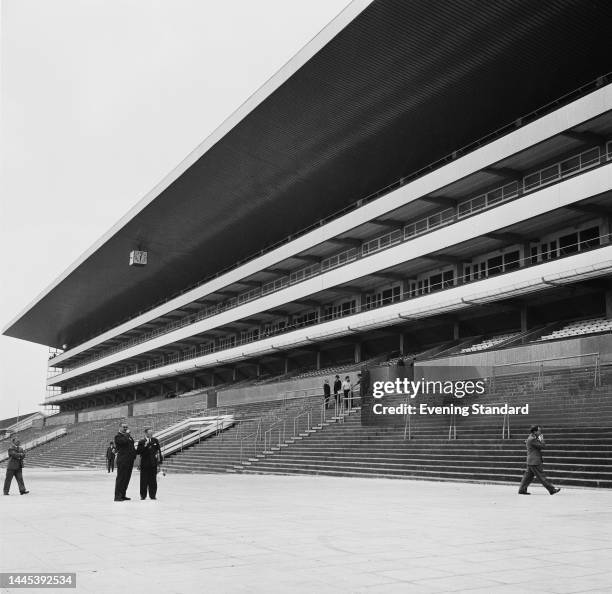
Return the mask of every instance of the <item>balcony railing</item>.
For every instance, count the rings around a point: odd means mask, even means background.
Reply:
[[[558,108],[601,88],[608,83],[612,73],[606,73],[592,81],[525,115],[477,140],[410,174],[382,188],[301,230],[237,262],[232,265],[209,276],[163,299],[151,307],[126,318],[114,326],[106,328],[97,332],[96,337],[122,323],[133,319],[163,304],[235,269],[261,256],[346,214],[395,190],[400,187],[433,171],[507,134],[528,123],[533,121]],[[608,150],[608,160],[612,157],[609,148]]]
[[[363,243],[360,250],[356,248],[349,249],[291,273],[287,276],[276,279],[218,304],[207,307],[199,312],[98,353],[72,366],[63,367],[66,372],[172,331],[211,317],[238,306],[265,296],[354,261],[360,257],[365,257],[398,244],[403,241],[409,241],[421,235],[434,231],[455,221],[497,206],[502,203],[537,190],[551,183],[560,181],[572,175],[578,174],[608,162],[612,148],[612,141],[608,141],[603,152],[596,147],[560,161],[525,177],[524,182],[530,188],[526,190],[521,182],[515,181],[458,203],[456,216],[455,209],[448,208],[405,225],[402,230],[394,230]]]
[[[233,339],[232,337],[220,339],[218,345],[209,344],[203,349],[192,350],[188,352],[172,355],[170,359],[158,359],[139,365],[136,371],[132,371],[132,368],[118,372],[112,372],[98,376],[93,381],[80,384],[75,387],[68,387],[64,389],[64,393],[99,384],[105,381],[116,379],[157,368],[170,364],[192,359],[202,355],[225,350],[283,334],[305,327],[304,322],[295,322],[284,327],[269,331],[256,337],[252,336],[239,340]],[[602,248],[610,245],[611,234],[602,234],[597,239],[597,244],[580,242],[567,247],[577,247],[574,251],[569,251],[558,259],[574,256],[576,251],[588,251]],[[331,312],[325,315],[320,315],[308,325],[317,325],[335,319],[360,313],[359,307],[349,313],[340,315],[336,312]],[[390,303],[419,298],[423,295],[412,295],[407,290],[400,298],[372,305],[367,309],[378,309],[386,306]],[[442,280],[439,284],[429,284],[428,293],[438,292],[451,289],[457,284],[450,285],[447,281]],[[538,266],[546,263],[546,261],[534,263],[529,255],[518,260],[521,268]],[[491,277],[472,279],[467,274],[457,279],[456,283],[463,284],[481,282]],[[517,269],[513,269],[497,274],[496,278],[505,274],[509,274]]]

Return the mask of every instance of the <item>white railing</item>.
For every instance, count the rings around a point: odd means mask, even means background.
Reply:
[[[362,255],[365,256],[376,252],[401,242],[402,238],[402,232],[398,229],[368,241],[362,244]]]
[[[72,366],[65,367],[58,373],[50,372],[49,377],[80,367],[88,363],[182,327],[218,314],[242,304],[259,298],[353,261],[359,257],[359,248],[352,248],[322,260],[320,264],[314,264],[293,272],[289,275],[266,283],[258,287],[218,304],[207,307],[199,312],[98,353]],[[612,140],[605,143],[605,153],[601,154],[600,147],[595,147],[556,163],[524,177],[523,182],[515,181],[464,201],[457,203],[457,219],[463,218],[517,197],[521,192],[528,192],[584,170],[590,169],[603,161],[612,159]],[[361,244],[361,256],[367,256],[440,227],[450,224],[455,220],[455,210],[449,208],[406,225],[401,229],[395,230]]]
[[[238,295],[237,300],[237,304],[242,304],[256,299],[262,296],[262,289],[258,287],[251,290],[242,294]]]
[[[486,209],[490,208],[495,205],[519,196],[519,183],[516,181],[494,189],[488,192],[458,203],[457,212],[458,218],[462,218]]]
[[[283,277],[273,281],[263,284],[261,289],[262,295],[264,295],[286,288],[289,284],[289,277]]]
[[[161,448],[162,454],[165,456],[181,451],[185,448],[213,434],[217,434],[234,425],[235,421],[233,415],[219,415],[207,417],[194,417],[183,420],[155,434],[155,437],[162,443]]]
[[[524,177],[523,184],[523,190],[527,192],[539,187],[544,186],[581,171],[594,167],[600,163],[600,147],[595,147],[579,154],[561,161],[528,175]]]
[[[320,264],[317,263],[298,270],[293,272],[289,276],[289,283],[292,284],[303,281],[310,278],[314,277],[320,273]]]
[[[353,261],[357,259],[358,251],[355,247],[350,249],[334,255],[322,260],[321,265],[321,273],[338,267]]]
[[[432,230],[451,223],[454,221],[455,211],[452,207],[443,211],[434,214],[409,224],[404,227],[404,240],[426,233]]]

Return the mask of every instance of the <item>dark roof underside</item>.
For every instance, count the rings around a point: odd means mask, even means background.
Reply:
[[[608,44],[612,21],[612,3],[607,0],[503,0],[386,0],[373,3],[174,182],[6,331],[8,335],[54,346],[73,345],[120,320],[357,200],[612,70]],[[137,269],[126,265],[129,252],[140,245],[149,251],[149,265]]]

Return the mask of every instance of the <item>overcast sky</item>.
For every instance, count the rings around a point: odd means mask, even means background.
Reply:
[[[0,327],[5,326],[242,103],[348,4],[348,0],[236,0],[228,2],[189,0],[1,0],[1,105],[0,252],[2,276]],[[45,397],[47,348],[2,336],[0,340],[0,419],[36,410]]]

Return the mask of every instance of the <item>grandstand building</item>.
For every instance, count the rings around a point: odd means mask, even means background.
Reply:
[[[612,359],[612,64],[608,49],[612,6],[604,0],[445,2],[384,0],[353,4],[315,38],[6,328],[4,334],[50,346],[46,404],[60,409],[59,419],[112,406],[193,394],[207,395],[209,407],[265,397],[285,379],[295,388],[321,383],[317,371],[410,355],[429,364],[505,363],[596,354],[601,365]]]

